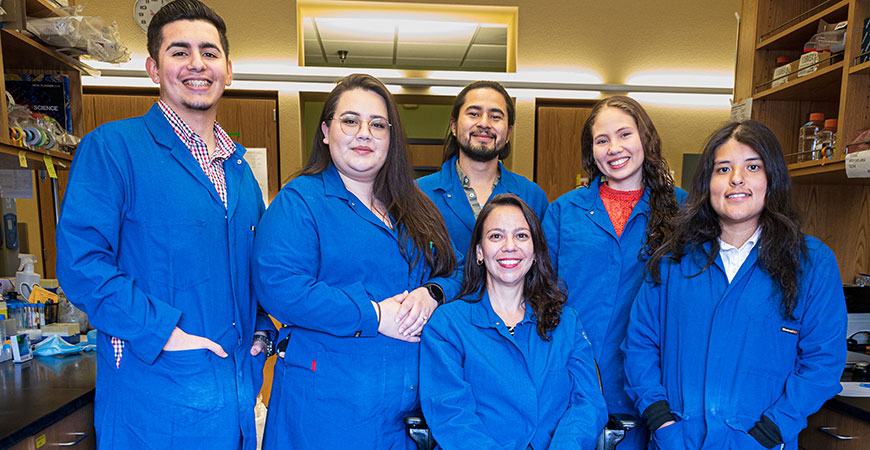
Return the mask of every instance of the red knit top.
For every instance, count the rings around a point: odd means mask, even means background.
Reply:
[[[621,235],[634,207],[641,198],[643,194],[643,188],[638,190],[628,191],[622,191],[611,188],[603,182],[600,186],[599,194],[607,211],[618,237],[621,237]]]

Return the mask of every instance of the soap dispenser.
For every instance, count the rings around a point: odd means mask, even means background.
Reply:
[[[15,277],[15,288],[18,293],[26,302],[29,298],[33,287],[39,285],[41,278],[39,274],[34,272],[34,265],[38,262],[35,255],[23,253],[18,255],[19,259],[19,267]]]

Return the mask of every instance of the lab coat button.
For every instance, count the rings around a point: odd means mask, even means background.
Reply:
[[[354,335],[354,337],[360,337],[361,335],[361,331],[357,331]]]
[[[243,164],[242,163],[241,159],[237,159],[237,164],[239,165]]]
[[[410,386],[410,390],[414,390],[416,388],[413,386],[414,385]]]
[[[452,194],[447,194],[448,199],[449,198],[452,198]]]
[[[589,211],[590,216],[591,215],[594,215],[594,211]]]

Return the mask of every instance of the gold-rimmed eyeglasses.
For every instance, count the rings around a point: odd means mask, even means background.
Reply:
[[[376,139],[381,140],[386,139],[389,135],[389,130],[392,125],[385,118],[374,118],[370,120],[365,120],[354,114],[344,114],[338,117],[330,119],[339,121],[340,127],[343,133],[348,136],[355,136],[360,130],[362,123],[366,123],[370,134]]]

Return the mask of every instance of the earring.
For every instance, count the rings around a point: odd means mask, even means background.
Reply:
[[[483,265],[484,262],[482,258],[478,258],[476,261],[477,265]]]

